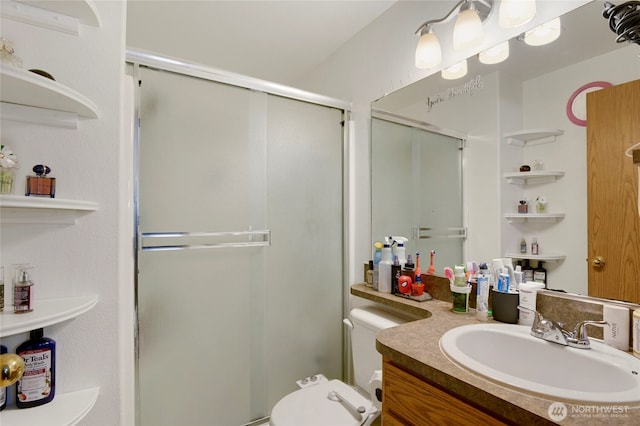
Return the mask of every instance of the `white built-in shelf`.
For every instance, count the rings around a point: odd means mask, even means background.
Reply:
[[[2,102],[6,103],[72,113],[84,118],[99,118],[98,110],[95,104],[87,98],[74,90],[67,87],[62,84],[27,70],[7,65],[0,65],[0,86],[2,90],[0,94]]]
[[[51,402],[40,406],[26,409],[18,409],[14,406],[8,406],[0,415],[0,425],[5,426],[41,425],[64,426],[68,426],[77,424],[88,414],[95,404],[99,395],[99,387],[86,389],[72,392],[56,394]]]
[[[19,314],[14,313],[11,306],[5,307],[5,309],[0,315],[0,337],[9,336],[52,325],[77,317],[89,311],[97,304],[98,296],[94,295],[92,296],[86,296],[36,300],[34,302],[34,310],[31,312]]]
[[[505,218],[510,222],[515,222],[538,221],[559,221],[565,217],[565,213],[506,213]]]
[[[47,0],[2,0],[2,7],[1,11],[3,16],[16,21],[38,26],[49,29],[77,35],[79,32],[79,24],[83,24],[98,27],[100,26],[100,19],[96,8],[92,0],[57,1]]]
[[[545,253],[538,255],[524,254],[512,252],[510,253],[505,253],[505,257],[514,259],[533,260],[551,262],[557,262],[565,260],[566,255],[561,253]]]
[[[528,129],[504,134],[504,137],[507,138],[507,143],[515,145],[522,146],[555,142],[557,136],[561,135],[565,132],[560,129]]]
[[[0,221],[2,224],[15,223],[40,223],[63,224],[74,224],[79,214],[98,210],[98,204],[93,202],[55,198],[26,196],[6,195],[0,195]]]
[[[551,181],[555,182],[559,178],[565,175],[565,172],[561,171],[551,171],[543,170],[541,171],[519,172],[505,173],[504,176],[509,184],[526,184],[530,182],[534,182]]]

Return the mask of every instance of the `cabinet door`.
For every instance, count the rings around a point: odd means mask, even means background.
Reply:
[[[431,385],[424,381],[402,370],[385,360],[383,367],[383,408],[382,421],[384,426],[397,424],[422,426],[433,425],[453,424],[462,426],[489,425],[502,425],[503,423],[484,412]]]
[[[630,82],[587,94],[587,179],[588,201],[588,292],[589,296],[617,299],[640,303],[640,287],[636,276],[640,270],[640,205],[638,189],[640,170],[624,152],[640,140],[640,80]]]

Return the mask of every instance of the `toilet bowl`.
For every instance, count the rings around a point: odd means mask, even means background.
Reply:
[[[286,395],[273,407],[270,418],[270,426],[368,426],[377,418],[381,411],[380,397],[381,393],[380,384],[382,357],[375,349],[375,336],[378,331],[410,321],[409,319],[379,308],[368,307],[352,309],[345,323],[351,328],[351,336],[354,374],[356,386],[352,387],[339,380],[321,380],[317,384],[305,387]],[[370,382],[375,377],[374,385]]]

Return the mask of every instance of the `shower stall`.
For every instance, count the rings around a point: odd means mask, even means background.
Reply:
[[[345,264],[344,165],[348,104],[184,62],[128,50],[129,70],[137,83],[137,182],[136,186],[137,264],[136,298],[137,326],[138,425],[234,425],[259,424],[268,419],[269,411],[281,397],[297,388],[295,380],[320,372],[334,379],[343,376],[343,332]]]

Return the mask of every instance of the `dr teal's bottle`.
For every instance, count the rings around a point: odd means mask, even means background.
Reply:
[[[18,346],[16,353],[23,358],[25,365],[24,374],[16,384],[16,404],[17,408],[27,408],[34,407],[48,403],[54,399],[55,389],[55,372],[56,344],[54,340],[44,337],[44,330],[40,328],[31,331],[29,340]]]

